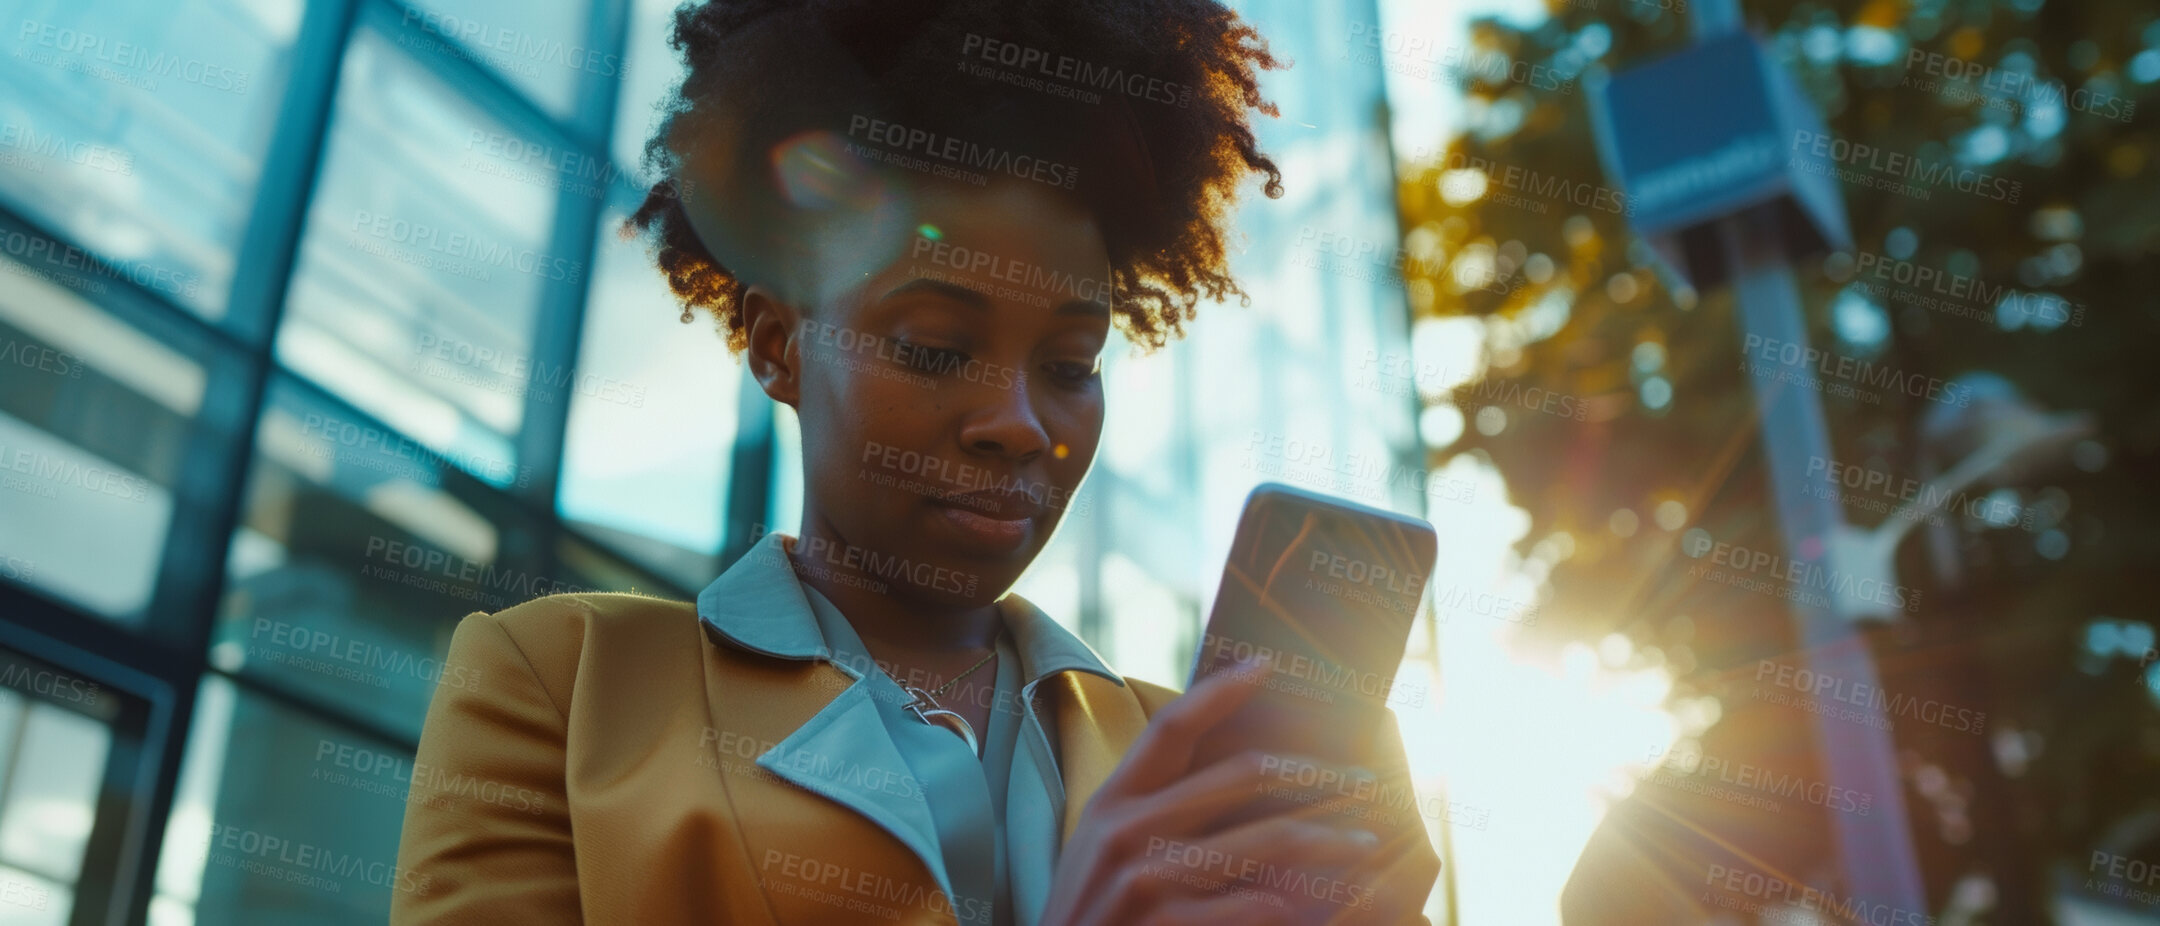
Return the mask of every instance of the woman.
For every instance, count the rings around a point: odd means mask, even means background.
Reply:
[[[691,603],[620,594],[556,595],[462,621],[447,658],[485,682],[436,692],[415,762],[415,781],[474,783],[463,800],[410,802],[399,859],[427,888],[395,896],[393,923],[1035,923],[1416,921],[1439,865],[1415,816],[1375,825],[1372,773],[1260,752],[1201,765],[1192,744],[1251,695],[1259,667],[1204,682],[1186,696],[1114,674],[1082,643],[1009,589],[1054,531],[1094,457],[1106,414],[1098,364],[1113,322],[1144,347],[1175,337],[1199,298],[1234,294],[1218,225],[1247,171],[1280,196],[1280,171],[1255,148],[1246,113],[1257,106],[1256,69],[1278,66],[1251,28],[1214,2],[874,2],[708,3],[679,10],[672,35],[688,72],[646,157],[662,177],[631,223],[657,239],[657,261],[691,317],[706,310],[768,396],[795,409],[803,435],[803,515],[796,536],[770,532]],[[1400,769],[1399,742],[1367,765]],[[539,798],[487,801],[489,790]]]

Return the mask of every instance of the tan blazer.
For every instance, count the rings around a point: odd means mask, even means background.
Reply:
[[[571,594],[546,596],[493,614],[471,613],[455,629],[442,684],[429,705],[397,858],[415,889],[393,892],[392,926],[543,926],[578,922],[638,926],[852,922],[951,924],[958,920],[922,859],[862,809],[808,789],[755,759],[774,744],[853,748],[833,740],[846,725],[827,722],[865,706],[855,676],[830,662],[759,652],[701,620],[697,605],[631,594]],[[1062,834],[1069,837],[1084,805],[1172,691],[1156,685],[1067,670],[1045,678],[1036,691],[1037,710],[1053,726],[1065,793]],[[725,589],[717,581],[699,603]]]

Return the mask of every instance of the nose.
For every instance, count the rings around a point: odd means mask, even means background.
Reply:
[[[1033,405],[1031,385],[1026,377],[1014,377],[1010,386],[986,382],[971,390],[971,399],[978,404],[964,417],[960,437],[963,446],[977,453],[1006,457],[1018,463],[1031,462],[1049,449],[1050,440]]]

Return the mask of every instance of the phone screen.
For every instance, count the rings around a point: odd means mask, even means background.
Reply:
[[[1343,761],[1365,754],[1371,734],[1394,693],[1395,676],[1436,557],[1437,537],[1429,524],[1417,519],[1276,484],[1263,484],[1251,494],[1238,526],[1218,593],[1195,663],[1193,682],[1258,653],[1272,657],[1275,670],[1268,687],[1228,722],[1209,734],[1201,752],[1217,757],[1256,747]]]

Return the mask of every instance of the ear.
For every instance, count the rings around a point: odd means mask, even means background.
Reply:
[[[798,410],[801,386],[802,356],[797,336],[801,323],[801,315],[792,304],[781,299],[776,292],[763,285],[753,285],[744,290],[741,304],[748,344],[746,354],[751,373],[767,396]]]

